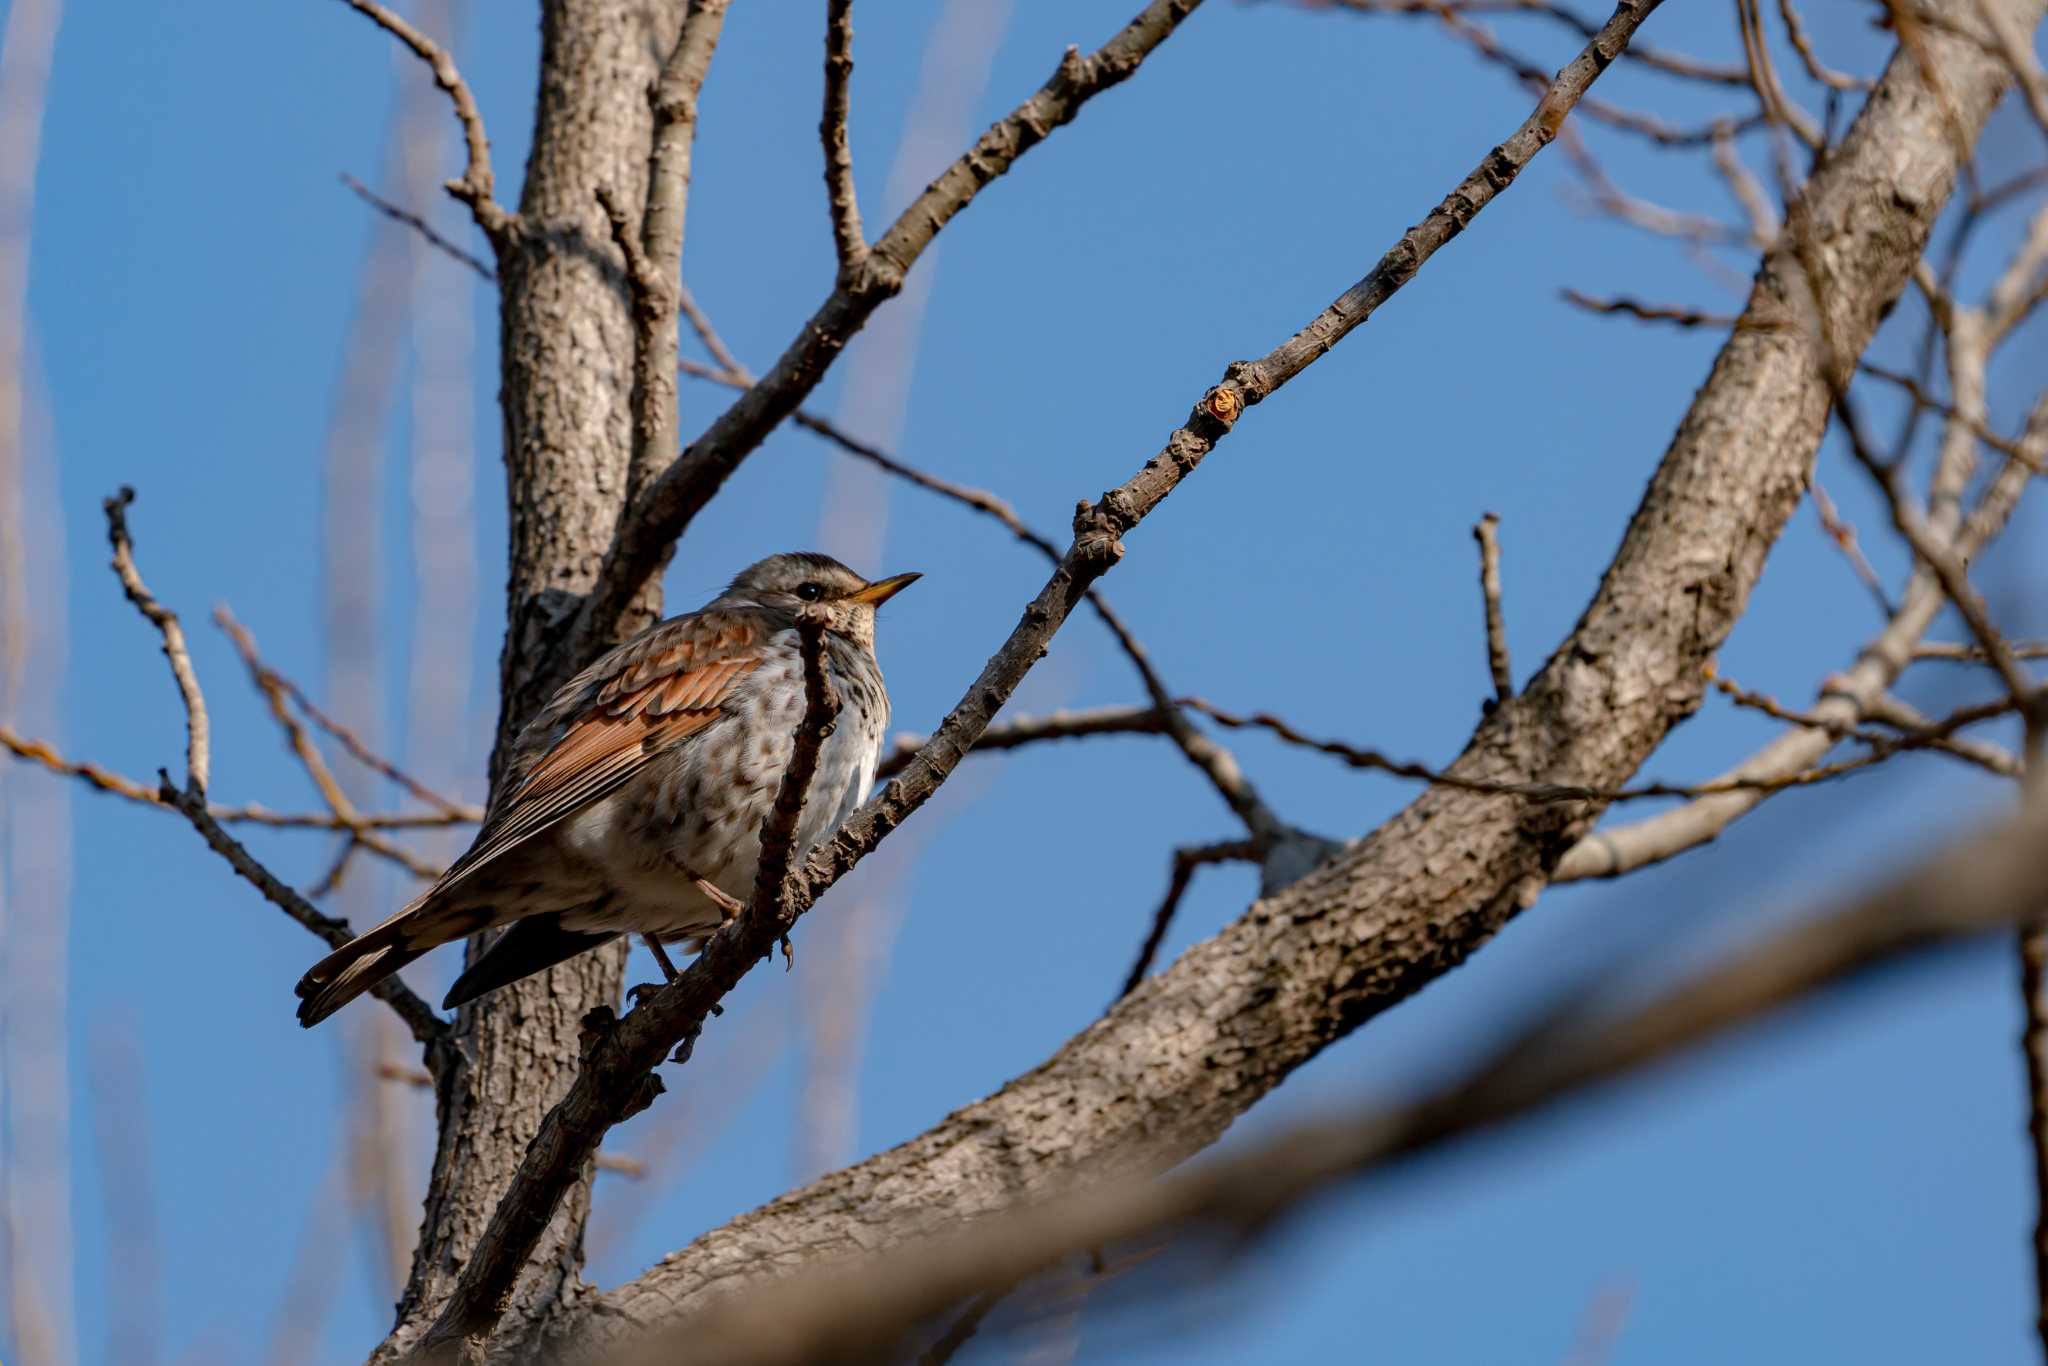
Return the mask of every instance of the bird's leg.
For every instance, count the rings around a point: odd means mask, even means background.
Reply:
[[[674,982],[680,974],[667,954],[658,936],[650,933],[642,936],[643,941],[663,971],[666,981]]]
[[[661,983],[648,983],[638,984],[628,989],[626,994],[629,1001],[636,1007],[642,1003],[642,997],[656,993],[664,986],[677,980],[680,974],[667,954],[656,934],[648,933],[641,936],[644,944],[654,956],[664,975],[665,981]]]
[[[721,910],[722,924],[732,922],[746,909],[746,905],[703,877],[692,875],[696,887]]]
[[[685,877],[689,878],[696,888],[721,911],[721,925],[730,923],[746,909],[746,905],[685,864],[671,856],[670,861]]]

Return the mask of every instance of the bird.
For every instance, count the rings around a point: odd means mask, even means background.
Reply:
[[[793,838],[798,858],[836,829],[870,793],[889,716],[889,701],[874,647],[875,610],[921,576],[906,572],[870,582],[823,553],[776,554],[749,566],[702,609],[667,619],[613,649],[566,683],[522,729],[474,843],[415,901],[313,965],[297,985],[299,1023],[310,1028],[429,950],[486,930],[509,926],[453,983],[442,1006],[451,1009],[629,933],[642,936],[669,977],[676,975],[664,943],[696,945],[743,909],[755,881],[764,819],[772,807],[808,702],[797,619],[806,610],[824,614],[823,661],[841,706],[835,725],[823,743]]]

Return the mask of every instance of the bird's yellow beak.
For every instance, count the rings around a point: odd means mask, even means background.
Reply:
[[[923,576],[919,573],[904,573],[870,583],[863,588],[847,595],[845,600],[878,607]]]

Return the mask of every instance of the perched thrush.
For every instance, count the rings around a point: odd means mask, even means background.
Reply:
[[[669,619],[613,650],[564,686],[520,733],[498,794],[472,846],[418,900],[316,964],[297,985],[299,1022],[310,1027],[433,947],[499,926],[511,927],[454,982],[443,1004],[453,1007],[627,933],[644,935],[668,969],[662,942],[701,940],[742,908],[754,885],[764,819],[774,803],[807,702],[796,615],[813,603],[827,615],[823,658],[842,710],[822,749],[794,836],[799,856],[827,836],[865,799],[872,785],[890,707],[873,647],[876,608],[920,576],[906,573],[870,583],[828,556],[798,553],[773,556],[745,570],[703,610]]]

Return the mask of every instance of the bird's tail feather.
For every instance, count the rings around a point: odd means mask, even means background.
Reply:
[[[439,891],[433,891],[341,947],[313,966],[297,984],[296,993],[302,999],[296,1016],[303,1027],[312,1027],[434,947],[490,926],[498,913],[489,904],[466,904],[438,898]]]
[[[425,948],[403,948],[395,944],[372,946],[337,969],[331,979],[316,983],[311,972],[300,984],[301,1001],[297,1014],[300,1025],[309,1028],[327,1018],[348,1003],[426,952]],[[351,951],[364,942],[360,938],[344,948]]]
[[[616,938],[617,931],[580,931],[563,928],[561,913],[528,915],[518,920],[453,982],[442,1004],[444,1008],[456,1008],[488,992],[555,965]]]

